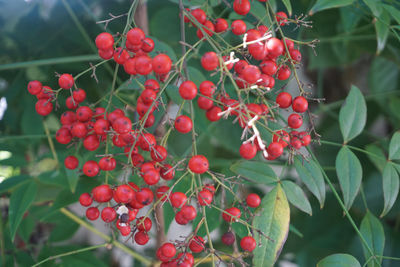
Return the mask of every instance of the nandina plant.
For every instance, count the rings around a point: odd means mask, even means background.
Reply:
[[[35,112],[44,118],[56,115],[59,126],[54,135],[44,126],[57,171],[68,179],[68,188],[47,205],[50,218],[57,211],[103,238],[106,243],[73,250],[47,257],[36,256],[36,265],[102,247],[122,249],[143,265],[162,266],[234,265],[263,267],[275,265],[289,235],[302,235],[290,218],[295,208],[312,216],[312,209],[308,196],[313,195],[323,209],[327,188],[332,193],[346,218],[360,238],[367,265],[380,266],[383,259],[384,230],[378,219],[368,210],[359,229],[349,212],[362,186],[362,168],[354,150],[371,155],[369,151],[347,144],[363,132],[366,122],[366,102],[359,89],[354,85],[339,111],[339,125],[343,141],[339,143],[321,140],[316,128],[316,111],[324,99],[316,97],[298,72],[303,66],[302,53],[314,50],[319,40],[304,41],[289,37],[294,30],[307,31],[313,24],[308,16],[292,14],[290,1],[282,1],[285,11],[278,10],[268,1],[235,0],[210,5],[207,0],[200,6],[181,0],[176,4],[179,23],[181,53],[178,57],[171,48],[145,31],[134,17],[140,1],[134,0],[126,14],[101,21],[106,27],[93,39],[100,61],[89,68],[76,73],[57,73],[53,83],[46,84],[37,79],[27,83],[27,91],[35,102]],[[39,185],[34,181],[24,181],[13,193],[10,220],[10,237],[14,240],[18,227],[37,193]],[[399,186],[398,165],[392,161],[400,159],[397,132],[390,143],[388,160],[383,171],[394,189],[383,182],[384,206],[381,216],[386,215],[395,203]],[[335,164],[341,196],[319,161],[312,147],[322,145],[341,146]],[[226,163],[208,155],[208,147],[215,145],[215,134],[227,140],[231,150],[220,153],[237,153]],[[317,266],[360,266],[359,260],[348,254],[334,254],[321,260]],[[80,83],[85,79],[93,79],[99,84],[100,98],[94,99]],[[112,81],[104,87],[96,71],[112,66]],[[115,33],[107,27],[115,20],[124,20],[126,25]],[[111,237],[102,233],[91,222],[101,221],[111,233]],[[326,1],[317,1],[313,13],[330,7]],[[79,202],[82,212],[76,213],[63,206]],[[170,228],[180,232],[172,238],[165,236]],[[150,254],[137,252],[138,245],[151,250]],[[288,178],[290,169],[295,169],[298,180]],[[197,39],[191,40],[186,35],[193,30]],[[63,147],[64,153],[57,153],[55,146]],[[64,203],[66,195],[72,200]],[[21,203],[15,204],[20,197]]]

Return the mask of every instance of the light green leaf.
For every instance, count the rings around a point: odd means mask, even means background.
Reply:
[[[282,0],[282,1],[286,8],[289,14],[290,17],[292,14],[292,8],[290,0]]]
[[[358,193],[361,184],[362,176],[362,168],[360,163],[358,159],[354,153],[347,147],[343,146],[340,150],[336,158],[336,170],[342,192],[343,193],[344,203],[347,209],[350,209],[354,200]]]
[[[353,255],[345,254],[335,254],[328,256],[323,259],[317,263],[317,267],[339,267],[337,266],[344,267],[361,267],[361,266],[357,259],[352,256]]]
[[[253,252],[253,267],[272,267],[276,261],[287,238],[289,229],[290,215],[290,208],[285,194],[280,185],[278,184],[275,188],[270,191],[263,199],[258,211],[258,216],[254,217],[253,226],[261,231],[272,240],[268,239],[256,232],[254,237],[257,242],[261,242],[257,246]]]
[[[311,9],[309,13],[311,15],[312,15],[320,11],[332,8],[336,8],[350,5],[351,4],[355,1],[353,0],[334,0],[336,1],[328,0],[317,0],[317,1]]]
[[[374,0],[363,0],[364,3],[368,6],[372,13],[375,17],[379,17],[381,15],[382,11],[382,4],[381,6],[380,1]]]
[[[296,184],[290,181],[284,180],[286,181],[282,181],[282,185],[283,189],[285,192],[290,203],[301,210],[310,215],[312,215],[312,209],[308,199],[303,190]]]
[[[382,217],[388,213],[392,207],[395,202],[399,192],[399,176],[393,164],[389,162],[386,165],[383,172],[383,177],[382,182],[383,182],[384,204],[384,208],[380,217]]]
[[[389,147],[389,160],[395,160],[400,159],[400,132],[396,132],[393,136],[390,142]]]
[[[375,255],[379,256],[383,255],[385,240],[385,236],[383,227],[379,220],[371,213],[368,211],[361,223],[360,230],[361,233],[370,248],[374,254],[374,255],[371,255],[367,248],[362,243],[365,259],[368,260]],[[379,266],[374,260],[370,260],[367,267],[375,267]],[[383,262],[381,258],[377,258],[379,263]]]
[[[26,175],[17,175],[19,176],[14,176],[7,178],[3,181],[0,184],[0,194],[10,190],[23,183],[25,183],[32,179],[30,176]]]
[[[386,10],[378,17],[377,16],[377,20],[375,24],[375,28],[377,37],[377,54],[381,54],[380,53],[385,47],[389,33],[390,19],[390,17]]]
[[[11,195],[10,199],[9,214],[9,223],[10,229],[11,239],[14,240],[15,234],[22,219],[24,214],[28,209],[34,200],[36,196],[37,190],[37,186],[36,182],[32,179],[29,183],[25,183],[20,185]]]
[[[318,199],[320,203],[320,207],[322,208],[324,204],[325,198],[325,185],[321,170],[317,165],[312,159],[305,160],[303,161],[300,156],[296,156],[294,160],[294,165],[298,174],[300,178],[307,187],[314,195]]]
[[[393,18],[395,19],[398,24],[400,24],[400,10],[395,8],[396,7],[386,4],[381,4],[384,8],[392,17]]]
[[[72,193],[75,193],[75,191],[79,178],[79,174],[77,170],[70,170],[66,168],[65,169],[66,175],[68,180],[69,186]]]
[[[339,117],[340,128],[342,133],[343,138],[346,143],[360,134],[365,126],[366,122],[367,111],[366,104],[364,97],[360,91],[357,87],[353,85],[340,110]]]
[[[243,160],[244,161],[239,161],[230,167],[233,172],[244,177],[248,179],[253,183],[268,184],[275,183],[279,180],[276,175],[272,169],[266,162],[259,162]]]

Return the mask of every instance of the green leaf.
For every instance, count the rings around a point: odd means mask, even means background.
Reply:
[[[357,259],[352,256],[353,255],[345,254],[335,254],[328,256],[323,259],[317,263],[317,267],[339,267],[337,266],[344,267],[361,267],[361,266]]]
[[[398,24],[400,24],[400,10],[397,9],[393,6],[386,4],[381,4],[384,8],[392,17],[393,18],[395,19]]]
[[[286,8],[289,14],[290,17],[292,14],[292,8],[290,0],[282,0],[282,1]]]
[[[255,241],[260,242],[254,250],[253,265],[255,267],[272,267],[276,261],[287,238],[289,229],[290,215],[290,208],[285,194],[279,183],[275,188],[270,191],[263,199],[258,211],[258,216],[254,217],[253,226],[261,231],[272,240],[267,239],[265,236],[260,236],[260,233],[255,232]]]
[[[362,168],[360,163],[358,159],[354,153],[347,147],[343,146],[340,150],[336,158],[336,170],[342,192],[343,193],[344,203],[347,209],[350,209],[354,200],[358,193],[361,184],[362,176]]]
[[[377,38],[377,54],[381,54],[380,53],[385,47],[387,40],[389,34],[390,18],[389,14],[385,11],[378,17],[377,16],[377,20],[375,23],[375,27]]]
[[[37,183],[32,179],[29,183],[25,183],[19,186],[12,194],[10,198],[9,215],[9,223],[10,229],[11,239],[14,240],[15,234],[18,227],[22,219],[24,214],[28,209],[34,200],[36,196],[37,190]]]
[[[233,172],[244,177],[248,179],[253,183],[268,184],[275,183],[279,180],[276,175],[272,169],[266,162],[259,162],[243,160],[244,161],[239,161],[230,167]]]
[[[364,3],[368,6],[372,13],[375,17],[379,17],[380,16],[382,11],[382,7],[379,2],[380,1],[374,0],[363,0]]]
[[[360,91],[357,87],[353,85],[340,110],[339,117],[340,128],[342,133],[343,138],[346,143],[360,134],[365,126],[366,122],[367,109],[364,97]]]
[[[355,1],[353,0],[334,0],[336,1],[328,0],[317,0],[317,1],[311,9],[309,13],[311,15],[312,15],[320,11],[332,8],[336,8],[350,5],[351,4]]]
[[[358,9],[356,9],[351,6],[348,6],[340,8],[340,12],[341,24],[343,25],[343,29],[345,32],[349,32],[355,28],[355,27],[361,19],[363,15],[363,13]]]
[[[365,148],[369,153],[374,154],[380,157],[380,158],[372,156],[368,154],[367,155],[370,160],[380,172],[383,172],[383,170],[387,162],[386,157],[384,153],[381,148],[374,144],[370,144],[365,147]]]
[[[325,185],[323,176],[321,170],[318,166],[316,162],[311,159],[305,160],[303,161],[300,156],[296,156],[294,160],[294,165],[298,174],[300,178],[307,187],[314,195],[318,199],[320,203],[321,209],[324,205],[325,197]]]
[[[367,248],[366,248],[362,242],[365,259],[368,260],[375,255],[379,256],[383,255],[385,240],[385,236],[383,227],[379,220],[371,213],[368,211],[361,223],[360,230],[361,233],[370,248],[374,254],[374,255],[371,255]],[[380,266],[373,259],[368,262],[368,267],[373,267]],[[382,262],[382,258],[377,258],[380,263]]]
[[[368,75],[368,84],[370,89],[372,93],[380,93],[389,92],[393,91],[397,89],[397,85],[399,70],[396,64],[392,61],[380,56],[373,59]],[[387,108],[387,98],[375,98],[377,102],[381,104]]]
[[[393,136],[390,141],[389,148],[389,160],[396,160],[400,159],[400,132],[396,132]]]
[[[392,163],[388,162],[386,165],[383,172],[383,177],[382,182],[383,182],[384,204],[384,208],[380,217],[382,217],[388,213],[392,207],[395,202],[399,192],[399,176],[395,168]]]
[[[310,215],[312,215],[312,209],[308,199],[303,190],[296,184],[290,181],[284,180],[286,181],[282,181],[282,185],[283,189],[285,192],[290,203],[301,210]]]
[[[29,179],[33,179],[30,176],[26,175],[17,175],[19,176],[15,176],[7,178],[3,181],[0,184],[0,193],[3,193],[23,183],[25,183],[29,181]]]
[[[70,170],[66,168],[65,169],[65,174],[66,174],[70,189],[72,193],[74,193],[80,176],[77,170]]]

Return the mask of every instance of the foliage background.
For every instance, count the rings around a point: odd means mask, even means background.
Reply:
[[[90,1],[80,0],[62,1],[58,0],[38,1],[0,1],[0,95],[7,100],[7,108],[0,122],[0,174],[1,178],[0,187],[0,240],[1,266],[27,266],[37,261],[62,252],[85,247],[87,242],[67,242],[80,227],[58,210],[78,200],[79,194],[96,184],[93,180],[74,177],[62,168],[58,169],[52,158],[43,124],[53,133],[58,129],[59,111],[44,120],[34,112],[34,100],[26,91],[28,80],[37,79],[50,86],[56,86],[55,72],[77,73],[88,68],[88,62],[98,62],[93,40],[103,28],[96,21],[106,18],[108,13],[117,14],[126,13],[131,1]],[[362,164],[365,199],[369,210],[378,217],[383,207],[382,174],[391,136],[400,126],[400,97],[399,82],[400,50],[399,39],[400,7],[398,1],[360,1],[332,0],[336,7],[319,11],[315,7],[317,1],[297,0],[291,2],[294,14],[308,14],[314,6],[313,27],[286,31],[289,36],[301,40],[321,40],[314,50],[305,46],[301,48],[304,60],[302,77],[312,84],[315,98],[325,98],[326,102],[310,107],[319,116],[317,128],[323,139],[342,144],[338,120],[339,109],[353,83],[361,89],[367,102],[367,122],[364,132],[350,144],[381,156],[383,160],[354,150]],[[323,210],[316,200],[307,192],[312,208],[312,217],[291,205],[291,224],[301,233],[301,237],[291,232],[280,259],[300,266],[314,266],[321,259],[333,253],[347,253],[355,256],[360,262],[365,262],[360,241],[329,189]],[[209,126],[206,121],[199,119],[201,131],[200,151],[209,157],[213,170],[229,174],[231,165],[239,158],[238,149],[241,131],[229,122],[221,121],[215,126]],[[176,1],[149,0],[147,3],[150,35],[163,42],[157,44],[171,55],[180,56],[179,9]],[[381,219],[386,238],[384,254],[400,258],[400,201],[397,200],[391,211]],[[112,76],[108,68],[97,68],[98,84],[88,77],[79,80],[79,86],[87,90],[89,101],[97,101],[110,87]],[[323,144],[312,145],[318,160],[339,191],[335,168],[335,159],[340,147]],[[106,251],[95,258],[94,252],[85,252],[72,257],[63,257],[61,263],[65,266],[77,264],[84,266],[117,264],[119,260]],[[168,144],[176,155],[183,155],[191,141],[173,135]],[[359,194],[350,212],[358,227],[367,210]],[[28,212],[17,229],[18,223],[9,219],[10,209],[18,210],[21,206],[13,207],[13,203],[27,203]],[[204,73],[197,71],[200,62],[198,55],[189,61],[192,79],[199,81],[204,80]],[[128,86],[121,94],[125,101],[134,104],[137,96],[133,88]],[[121,32],[125,23],[122,19],[110,22],[109,29],[113,32]],[[215,5],[215,13],[225,10],[220,0],[210,0],[208,4]],[[56,144],[57,155],[62,160],[67,154],[66,147]],[[189,28],[188,43],[196,42],[195,29]],[[278,10],[285,10],[285,6],[279,0],[271,1]],[[400,266],[400,262],[384,260],[382,266]],[[287,171],[284,178],[296,181],[295,173]],[[207,1],[193,0],[185,3],[202,4]],[[128,75],[120,74],[119,87]],[[12,243],[10,234],[17,230],[17,236]],[[150,247],[145,254],[150,255],[155,251]],[[236,17],[228,12],[223,15],[229,18]],[[251,188],[260,193],[259,188]]]

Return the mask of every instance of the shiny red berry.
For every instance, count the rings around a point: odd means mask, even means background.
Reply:
[[[180,115],[175,119],[175,123],[174,124],[177,131],[184,134],[189,132],[192,130],[193,124],[191,118],[185,115]]]
[[[259,206],[261,202],[261,198],[256,194],[254,193],[252,193],[248,195],[246,199],[246,202],[249,207],[251,207],[255,208]]]
[[[59,77],[58,82],[59,86],[64,89],[71,89],[74,84],[74,79],[72,75],[70,74],[63,74]]]
[[[77,168],[79,164],[79,163],[78,159],[74,156],[67,156],[64,161],[64,164],[66,168],[72,170]]]
[[[182,98],[187,100],[191,100],[195,98],[197,94],[197,87],[195,83],[191,81],[184,81],[179,87],[179,93]]]
[[[201,60],[201,64],[204,69],[208,71],[212,71],[216,69],[217,68],[219,64],[219,60],[217,54],[214,52],[207,52],[202,56]]]
[[[250,236],[246,236],[241,239],[240,244],[241,248],[245,251],[249,251],[249,252],[253,251],[256,247],[256,242],[254,238]]]
[[[189,160],[189,164],[188,165],[190,170],[195,173],[200,174],[205,173],[209,168],[209,163],[206,157],[202,155],[195,155]]]

